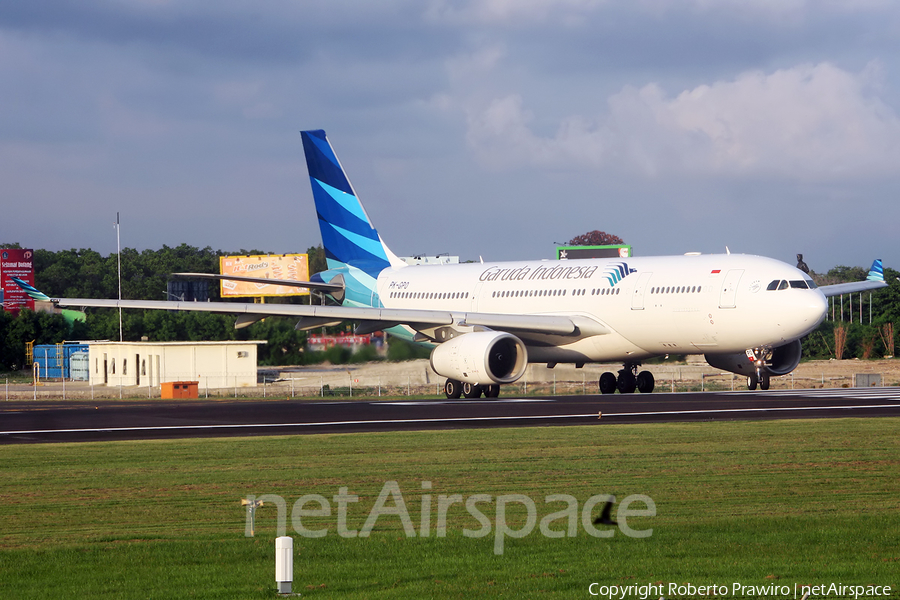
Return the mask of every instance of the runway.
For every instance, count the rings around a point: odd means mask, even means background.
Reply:
[[[900,388],[852,388],[844,389],[798,390],[612,395],[598,395],[461,400],[309,401],[283,400],[233,402],[202,401],[92,402],[5,402],[0,408],[0,444],[299,434],[562,425],[603,426],[615,424],[739,420],[900,416]]]

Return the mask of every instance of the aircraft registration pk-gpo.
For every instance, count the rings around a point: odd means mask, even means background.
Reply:
[[[558,363],[623,362],[618,374],[603,373],[598,382],[601,393],[651,392],[655,384],[651,372],[638,370],[643,360],[668,354],[703,354],[711,366],[747,377],[750,389],[768,389],[770,376],[790,373],[800,362],[801,340],[825,319],[828,296],[886,287],[880,260],[876,260],[866,281],[819,287],[803,271],[774,259],[740,254],[631,257],[625,259],[539,260],[507,262],[409,266],[392,253],[376,231],[323,130],[301,132],[328,269],[309,278],[314,281],[286,283],[320,290],[326,301],[320,305],[301,305],[50,298],[31,288],[33,297],[62,306],[204,311],[239,314],[235,327],[242,327],[268,316],[299,316],[298,330],[349,321],[357,322],[359,334],[382,330],[414,341],[432,343],[431,365],[435,372],[446,378],[445,393],[451,398],[497,397],[501,387],[522,377],[529,362],[554,366]],[[180,274],[185,276],[254,281],[250,278],[208,274]]]

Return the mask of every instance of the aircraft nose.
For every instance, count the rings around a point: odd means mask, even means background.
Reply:
[[[803,311],[807,321],[809,322],[811,330],[818,326],[826,317],[828,305],[828,300],[821,292],[817,292],[810,295],[809,301]]]
[[[803,337],[813,331],[825,319],[828,304],[827,300],[822,292],[815,290],[811,290],[807,293],[803,293],[802,297],[798,294],[789,311],[785,312],[784,316],[787,320],[782,322],[785,328],[786,337],[795,338]]]

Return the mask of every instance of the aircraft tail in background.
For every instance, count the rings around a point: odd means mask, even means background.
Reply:
[[[868,273],[865,281],[828,285],[819,288],[826,297],[831,297],[841,295],[866,291],[870,291],[889,286],[884,278],[883,264],[881,259],[875,259]]]
[[[875,259],[869,271],[867,276],[867,280],[872,281],[884,281],[884,273],[882,261],[881,259]]]

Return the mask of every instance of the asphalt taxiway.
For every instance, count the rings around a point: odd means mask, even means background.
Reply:
[[[665,393],[602,396],[598,395],[458,400],[309,401],[281,400],[230,402],[212,401],[82,402],[5,402],[0,408],[0,440],[1,444],[300,434],[557,425],[605,426],[609,424],[736,420],[900,416],[900,387],[745,392]]]

